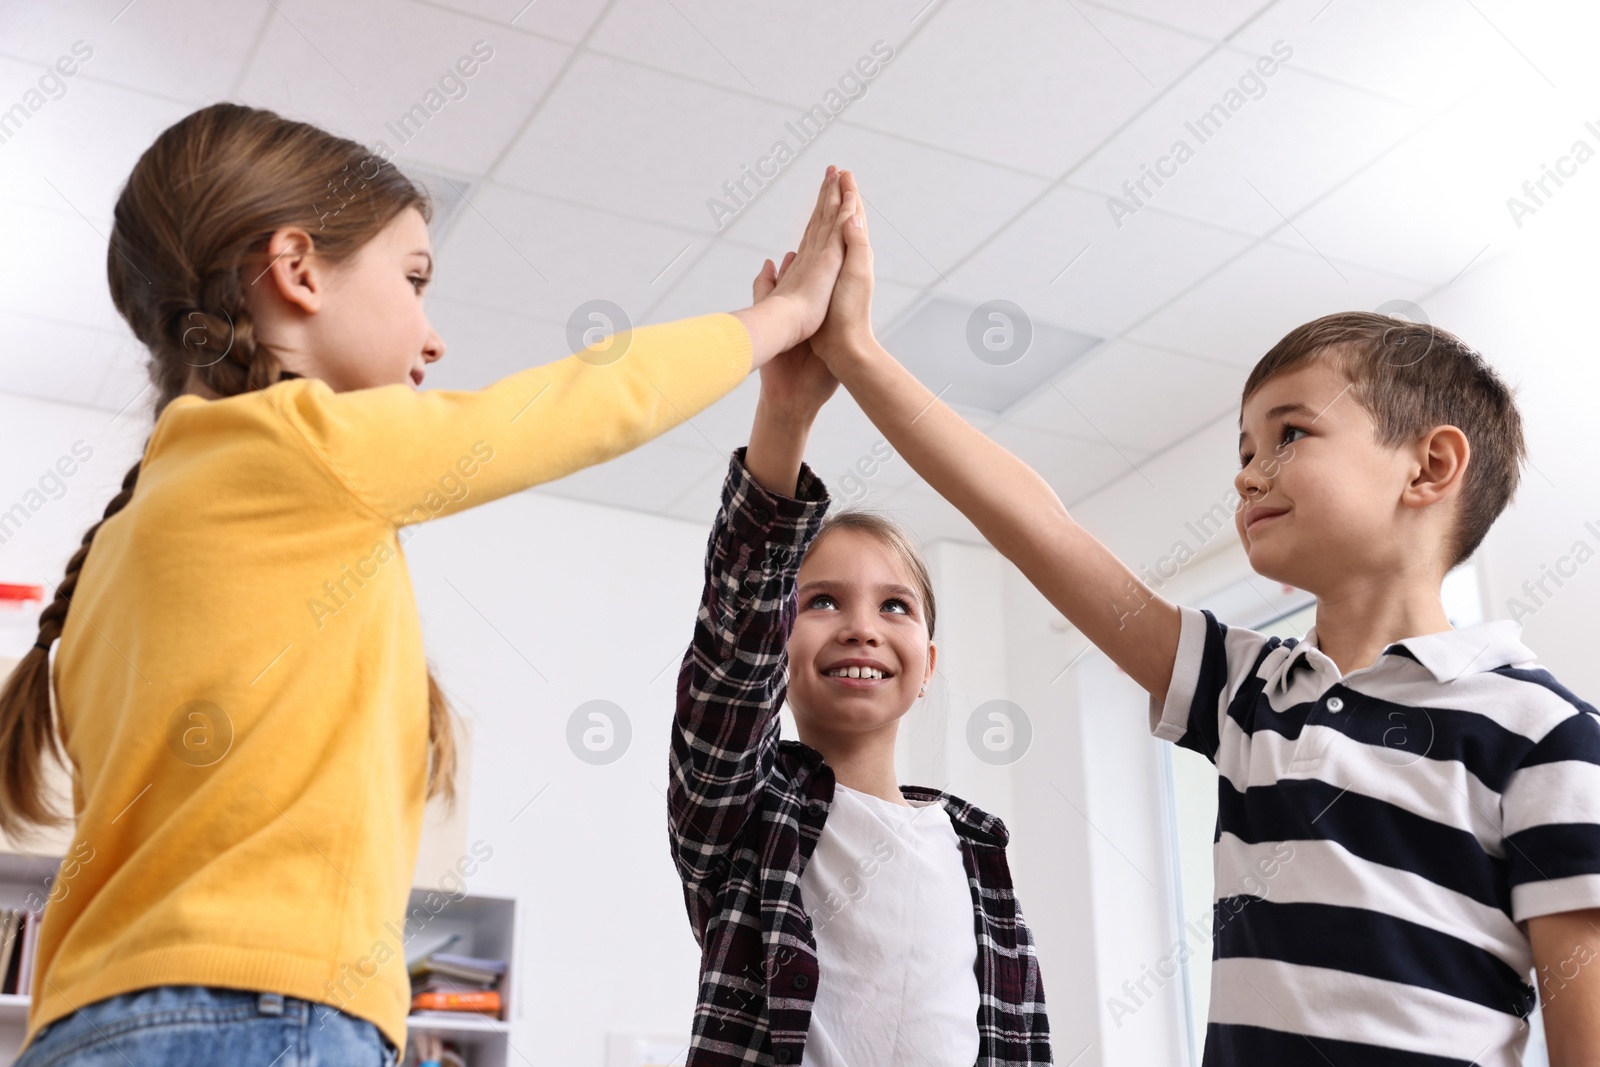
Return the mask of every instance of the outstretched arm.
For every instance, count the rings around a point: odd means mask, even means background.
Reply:
[[[963,513],[998,551],[1005,555],[1046,598],[1146,691],[1161,700],[1169,687],[1180,634],[1178,607],[1156,595],[1132,570],[1073,520],[1048,483],[1026,464],[961,418],[879,345],[871,330],[872,257],[863,207],[857,195],[858,206],[845,230],[846,255],[827,318],[811,344],[877,427],[924,480]],[[846,170],[840,182],[847,193],[856,193],[855,176]]]
[[[839,384],[804,342],[762,368],[761,393],[749,447],[735,452],[707,549],[704,592],[692,642],[680,669],[669,772],[668,819],[674,854],[694,930],[702,932],[732,848],[757,807],[775,765],[779,711],[786,693],[787,643],[796,611],[795,582],[800,564],[829,504],[824,486],[802,462],[807,435],[818,410]],[[753,285],[758,303],[793,266],[792,252],[779,272],[767,261]]]

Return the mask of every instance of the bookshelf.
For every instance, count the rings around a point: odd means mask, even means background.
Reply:
[[[409,1031],[438,1034],[458,1044],[467,1058],[469,1067],[509,1067],[511,1018],[516,1006],[517,906],[515,899],[477,895],[449,895],[436,888],[421,885],[411,891],[407,915],[428,916],[427,920],[413,919],[407,952],[437,944],[454,933],[460,937],[448,950],[457,954],[503,958],[510,963],[499,985],[503,1007],[499,1020],[476,1014],[447,1015],[443,1013],[415,1015],[408,1020]],[[21,907],[30,892],[45,895],[47,885],[59,867],[59,857],[0,852],[0,907]],[[30,999],[25,995],[0,995],[0,1067],[10,1067],[22,1043]]]
[[[407,1020],[410,1033],[434,1033],[459,1045],[470,1067],[508,1067],[511,1021],[517,1002],[517,905],[515,899],[480,895],[446,896],[438,889],[422,886],[412,889],[408,915],[438,907],[437,913],[408,938],[407,957],[457,934],[460,938],[446,950],[459,955],[496,958],[508,961],[507,971],[498,984],[502,1003],[500,1019],[466,1013],[415,1013]],[[405,1064],[414,1063],[414,1049],[408,1049]]]

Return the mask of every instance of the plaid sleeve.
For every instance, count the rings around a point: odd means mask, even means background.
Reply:
[[[1243,627],[1227,627],[1209,611],[1180,605],[1181,631],[1171,679],[1164,698],[1151,694],[1148,707],[1151,732],[1157,737],[1196,751],[1215,763],[1223,725],[1233,695],[1262,664],[1262,653],[1278,647],[1290,648],[1279,641]]]
[[[1593,709],[1548,679],[1552,687],[1570,699],[1571,710],[1523,758],[1508,779],[1502,793],[1501,806],[1512,895],[1512,917],[1519,922],[1542,915],[1600,907],[1600,720]]]
[[[704,590],[692,640],[680,668],[668,781],[668,817],[673,852],[697,935],[704,929],[712,896],[707,884],[726,872],[730,847],[756,805],[776,759],[780,710],[787,688],[787,644],[797,610],[796,579],[803,556],[822,523],[829,501],[825,485],[802,463],[794,499],[769,492],[749,476],[743,446],[733,453],[706,555]]]

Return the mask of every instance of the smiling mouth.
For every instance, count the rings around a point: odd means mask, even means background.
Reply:
[[[1281,516],[1287,514],[1287,509],[1264,510],[1247,519],[1245,529],[1247,533],[1262,523]]]
[[[869,688],[885,684],[893,680],[894,674],[870,668],[849,667],[820,672],[822,677],[828,680],[850,688]],[[857,674],[851,675],[852,670]]]

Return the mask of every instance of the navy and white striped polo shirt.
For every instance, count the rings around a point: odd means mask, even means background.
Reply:
[[[1219,770],[1213,975],[1204,1067],[1304,1064],[1369,1066],[1520,1065],[1535,1001],[1532,949],[1519,923],[1536,916],[1600,906],[1600,716],[1537,665],[1515,622],[1497,621],[1390,644],[1372,666],[1345,675],[1317,646],[1315,628],[1298,642],[1222,625],[1209,613],[1185,607],[1173,678],[1164,702],[1150,699],[1152,732],[1208,757]]]

